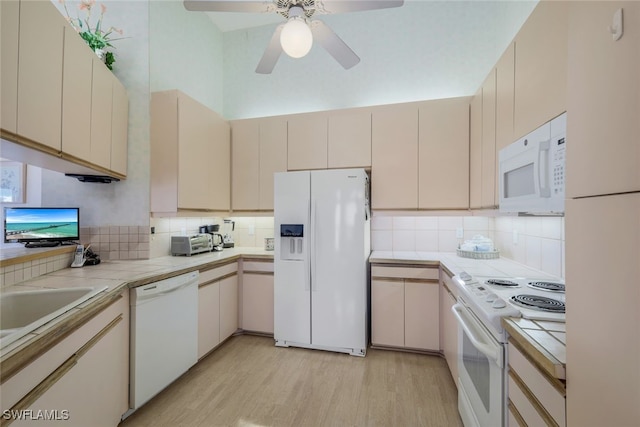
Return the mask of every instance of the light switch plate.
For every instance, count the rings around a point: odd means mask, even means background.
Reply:
[[[518,230],[513,230],[513,234],[512,232],[513,238],[513,244],[516,245],[518,244],[519,235],[518,234]]]
[[[463,238],[464,234],[463,228],[459,227],[456,230],[456,238],[460,238],[459,239]]]

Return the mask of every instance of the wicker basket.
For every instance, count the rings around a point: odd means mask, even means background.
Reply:
[[[499,258],[499,250],[489,251],[468,251],[457,249],[457,255],[461,257],[475,259],[495,259]]]

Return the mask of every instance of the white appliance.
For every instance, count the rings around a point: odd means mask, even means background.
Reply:
[[[566,112],[499,151],[499,208],[501,212],[546,213],[564,213],[565,183],[566,122]]]
[[[274,225],[276,233],[274,259],[274,335],[277,346],[292,346],[341,352],[359,356],[365,356],[368,339],[368,259],[370,252],[369,179],[364,169],[346,169],[340,170],[307,171],[275,173]]]
[[[198,298],[198,271],[196,271],[131,289],[130,297],[131,316],[130,339],[130,410],[122,417],[124,419],[184,373],[197,362]]]
[[[459,325],[458,342],[459,346],[458,363],[459,374],[458,383],[458,408],[465,427],[507,426],[507,334],[500,322],[501,317],[524,317],[529,319],[564,322],[564,282],[557,280],[504,277],[473,277],[464,272],[452,278],[459,291],[458,302],[452,309]],[[528,304],[540,303],[542,308],[524,307],[515,302],[521,298]],[[531,286],[541,286],[546,289],[537,289]]]

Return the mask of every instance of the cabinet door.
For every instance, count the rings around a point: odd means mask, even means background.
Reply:
[[[371,284],[371,338],[372,344],[377,345],[400,347],[404,347],[405,343],[405,306],[404,281],[401,279],[397,280],[379,279],[372,279]]]
[[[112,117],[113,75],[97,57],[93,59],[92,99],[91,106],[91,148],[90,161],[95,164],[103,167],[109,169],[111,164]]]
[[[371,167],[371,113],[368,111],[349,112],[341,111],[330,115],[328,121],[328,168],[346,168],[359,167],[366,168]]]
[[[640,191],[640,78],[640,2],[608,1],[604,2],[570,2],[569,25],[568,99],[567,134],[569,138],[567,148],[567,197],[577,197]],[[624,34],[618,41],[612,41],[611,34],[601,29],[610,26],[614,12],[623,6]]]
[[[566,338],[566,356],[571,366],[567,371],[567,426],[593,425],[630,426],[640,425],[640,371],[637,364],[640,359],[640,341],[638,335],[640,312],[637,308],[640,297],[638,282],[635,278],[640,277],[640,192],[629,194],[566,200],[565,220],[566,228],[566,279],[568,283],[580,283],[578,287],[568,287],[566,297],[570,304],[566,314],[567,331],[583,330],[589,333],[567,333]],[[607,369],[593,369],[612,355],[611,350],[615,348],[615,362]],[[595,248],[598,254],[597,262],[587,262],[593,258]]]
[[[417,105],[397,105],[376,109],[372,115],[372,173],[371,178],[372,208],[377,209],[416,209],[418,205],[418,109]]]
[[[242,277],[242,299],[243,303],[242,310],[243,316],[242,327],[244,330],[257,332],[270,333],[274,333],[274,278],[272,274],[255,274],[245,273]]]
[[[151,141],[150,166],[150,204],[151,212],[176,212],[178,203],[178,166],[179,162],[178,143],[178,104],[177,91],[164,91],[151,93],[150,114],[150,137]]]
[[[418,282],[405,280],[404,299],[405,314],[404,318],[405,324],[405,347],[419,349],[438,351],[440,347],[439,338],[439,291],[437,282]]]
[[[323,113],[313,113],[291,116],[288,121],[288,170],[327,169],[327,115]]]
[[[214,282],[200,287],[198,293],[198,358],[201,358],[220,343],[220,282]]]
[[[113,86],[112,113],[112,130],[111,153],[111,165],[110,169],[125,176],[127,175],[128,155],[128,114],[129,110],[128,97],[126,89],[115,77],[112,78]]]
[[[470,105],[470,165],[469,169],[470,191],[470,208],[481,208],[482,204],[482,89],[481,87],[471,100]]]
[[[492,208],[498,205],[496,197],[496,179],[497,175],[496,160],[496,77],[496,72],[494,68],[485,81],[482,87],[483,96],[482,97],[482,173],[482,198],[481,203],[483,208]]]
[[[18,53],[19,23],[20,2],[17,0],[3,0],[0,4],[0,48],[0,86],[2,89],[2,95],[0,98],[0,128],[10,132],[16,133],[17,127]]]
[[[61,149],[62,76],[64,19],[52,3],[45,1],[22,1],[20,5],[18,102],[17,131],[20,135],[49,147],[58,153]]]
[[[260,151],[259,198],[259,210],[274,210],[274,172],[287,172],[287,123],[286,119],[278,117],[262,119],[260,123]]]
[[[237,331],[238,327],[238,279],[237,274],[220,280],[220,340],[223,341]]]
[[[211,186],[212,192],[212,201],[208,209],[223,211],[229,211],[231,207],[231,150],[230,127],[229,123],[218,114],[209,109],[213,139],[213,144],[210,150],[206,150],[209,154],[209,165],[205,170],[209,172],[207,179],[207,183]]]
[[[93,57],[91,50],[71,26],[65,26],[64,49],[64,63],[62,105],[62,151],[66,153],[87,161],[91,158],[91,122]]]
[[[232,166],[231,170],[232,174],[231,184],[232,186],[232,206],[233,210],[259,210],[260,168],[260,124],[259,119],[246,120],[235,121],[231,123],[232,150],[231,154]]]
[[[458,340],[458,329],[456,320],[451,308],[456,302],[455,298],[445,286],[441,282],[440,289],[440,347],[445,357],[454,382],[457,386],[458,373],[457,364]]]
[[[419,107],[419,209],[465,209],[469,207],[469,98],[457,98],[427,102]]]
[[[499,60],[496,65],[496,154],[503,148],[515,141],[513,126],[514,110],[515,48],[515,44],[511,43],[507,48]]]
[[[515,41],[515,95],[514,130],[516,139],[523,136],[566,110],[567,73],[568,7],[568,1],[541,1],[535,8],[516,36]],[[611,25],[612,15],[608,15],[604,26]],[[589,27],[590,31],[596,31],[596,27]]]

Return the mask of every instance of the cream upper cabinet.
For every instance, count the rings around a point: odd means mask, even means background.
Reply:
[[[128,157],[128,118],[129,108],[128,97],[126,89],[115,77],[112,77],[113,88],[112,93],[112,105],[111,160],[110,169],[113,171],[125,176],[127,175]]]
[[[257,210],[259,203],[260,173],[260,119],[237,120],[231,123],[232,153],[231,151],[232,167],[231,189],[232,206],[233,210]]]
[[[93,60],[93,69],[91,111],[91,132],[90,155],[89,160],[93,163],[107,169],[110,169],[111,159],[112,121],[112,93],[113,89],[112,74],[96,56]]]
[[[419,209],[465,209],[469,207],[469,97],[430,101],[420,105],[419,112]]]
[[[640,2],[607,1],[603,2],[569,2],[569,40],[567,130],[567,178],[566,191],[567,197],[577,197],[640,191],[640,65]],[[623,8],[624,34],[618,41],[613,41],[611,34],[606,31],[616,10]]]
[[[87,44],[79,37],[74,29],[65,25],[63,74],[62,111],[62,151],[78,158],[89,160],[91,156],[91,139],[92,111],[91,107],[92,101],[93,63],[94,56]]]
[[[469,174],[470,194],[469,203],[471,208],[481,208],[482,204],[482,89],[481,87],[470,101],[470,147],[469,151],[470,161]]]
[[[371,112],[362,110],[350,111],[341,110],[330,114],[328,120],[328,168],[351,168],[356,167],[363,168],[367,168],[371,167]]]
[[[175,212],[179,209],[194,210],[227,211],[230,207],[230,127],[219,115],[190,97],[176,90],[152,93],[151,105],[151,212]]]
[[[571,2],[561,1],[540,1],[515,37],[515,76],[514,137],[519,138],[567,110],[567,73],[568,7]],[[611,24],[612,14],[606,18],[605,29]],[[589,27],[589,31],[596,31],[594,27]],[[596,98],[591,98],[589,104]],[[597,61],[595,54],[593,61]]]
[[[495,69],[489,74],[482,87],[482,150],[481,154],[482,162],[481,203],[482,208],[493,208],[498,205],[496,188],[497,176],[496,151],[496,71]]]
[[[503,148],[515,141],[513,125],[514,116],[515,66],[515,43],[511,43],[507,48],[499,60],[496,65],[496,128],[495,132],[496,146],[496,154]]]
[[[273,210],[273,174],[277,172],[285,172],[287,168],[287,123],[286,119],[280,117],[253,119],[233,121],[232,126],[232,210]]]
[[[18,53],[19,21],[20,2],[17,0],[3,0],[0,4],[0,85],[2,92],[0,99],[0,128],[16,134],[17,126]]]
[[[327,122],[328,118],[326,113],[310,113],[290,116],[288,120],[288,170],[327,169]]]
[[[400,104],[376,108],[372,115],[372,174],[371,178],[372,208],[377,209],[416,209],[418,205],[418,106],[414,104]]]
[[[17,133],[24,137],[41,144],[56,152],[61,150],[62,77],[63,65],[63,44],[65,20],[52,3],[47,1],[21,1],[20,6],[18,98],[17,111]]]
[[[259,185],[259,203],[258,208],[261,210],[274,210],[274,173],[287,171],[287,122],[285,118],[279,117],[272,117],[270,118],[263,118],[260,122],[260,162]]]

